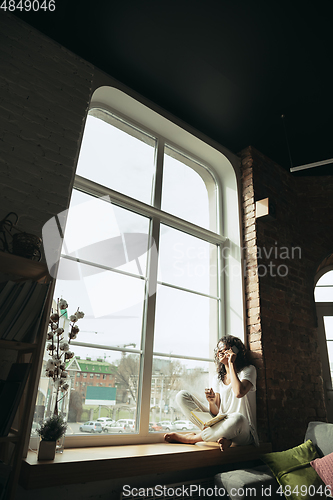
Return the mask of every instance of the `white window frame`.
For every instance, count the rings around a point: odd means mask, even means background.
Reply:
[[[221,146],[215,145],[215,147],[171,121],[115,87],[100,87],[94,93],[89,107],[104,109],[157,138],[160,145],[158,154],[163,154],[163,143],[186,155],[200,165],[208,166],[209,171],[215,179],[217,187],[217,204],[218,208],[216,233],[184,221],[122,194],[106,188],[102,189],[116,204],[153,218],[158,216],[162,223],[172,222],[172,227],[188,232],[190,227],[190,233],[211,243],[221,245],[221,251],[218,257],[221,269],[220,278],[219,336],[231,333],[244,339],[244,302],[241,236],[240,208],[238,191],[239,177],[238,173],[239,159]],[[139,434],[116,436],[109,435],[97,436],[66,436],[66,447],[79,447],[105,445],[162,441],[163,434],[148,432],[151,380],[153,353],[153,332],[148,330],[153,329],[154,322],[153,318],[147,317],[147,338],[144,358],[149,360],[145,367],[140,398],[141,413]],[[79,176],[76,176],[74,187],[91,194],[102,195],[100,186]],[[155,204],[160,207],[161,191],[155,192]],[[141,350],[127,348],[121,351],[141,353]],[[153,232],[154,240],[159,236]],[[215,344],[215,339],[211,346],[212,351]],[[149,271],[156,272],[155,268]],[[77,343],[72,341],[73,346]]]

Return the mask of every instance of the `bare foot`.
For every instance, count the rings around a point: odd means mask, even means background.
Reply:
[[[222,452],[229,448],[231,446],[232,442],[232,441],[227,439],[223,437],[217,441],[220,446],[220,448]]]
[[[202,440],[200,434],[192,433],[188,433],[184,434],[180,433],[172,432],[164,435],[164,439],[166,442],[173,443],[195,444],[197,442]]]

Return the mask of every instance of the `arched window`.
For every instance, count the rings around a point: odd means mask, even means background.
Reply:
[[[315,296],[318,324],[318,336],[319,340],[325,391],[328,414],[330,422],[333,422],[333,342],[333,269],[327,268],[321,271],[320,276],[315,287]]]
[[[81,362],[86,359],[97,360],[112,377],[116,391],[112,392],[112,399],[95,406],[84,402],[78,421],[101,417],[135,420],[135,424],[127,429],[131,435],[101,436],[97,438],[115,442],[138,442],[160,440],[150,422],[170,421],[183,417],[175,403],[175,396],[182,387],[195,392],[202,397],[214,371],[213,349],[218,339],[231,325],[242,324],[241,290],[241,269],[239,235],[233,219],[238,209],[236,185],[230,164],[222,154],[140,104],[122,94],[114,96],[114,108],[110,104],[113,89],[96,90],[86,122],[69,209],[65,215],[67,220],[54,297],[65,297],[70,307],[80,307],[85,313],[77,339],[71,343],[72,349]],[[72,447],[76,438],[82,441],[83,434],[74,422],[70,427],[73,433]],[[223,186],[214,162],[230,177]],[[234,207],[226,218],[228,203]],[[122,98],[127,112],[119,109]],[[227,238],[229,242],[229,252],[224,252]],[[242,329],[238,327],[237,336],[242,336]],[[228,235],[223,234],[223,225],[228,231]]]
[[[333,302],[333,269],[331,270],[326,270],[323,275],[319,278],[316,284],[315,291],[315,302],[328,303]]]

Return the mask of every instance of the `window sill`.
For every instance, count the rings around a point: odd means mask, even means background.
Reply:
[[[171,472],[255,460],[259,458],[261,454],[271,452],[271,443],[263,443],[258,447],[252,446],[232,447],[222,453],[217,443],[198,443],[194,445],[162,443],[146,444],[119,446],[109,446],[94,448],[87,448],[65,449],[63,454],[57,454],[53,461],[37,461],[37,454],[31,451],[22,463],[21,474],[19,484],[26,489],[31,489],[87,482],[108,480],[113,477],[119,478],[166,472]]]

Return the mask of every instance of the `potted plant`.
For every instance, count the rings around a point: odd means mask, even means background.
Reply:
[[[67,428],[67,424],[61,415],[54,415],[50,417],[37,428],[37,432],[41,438],[38,455],[38,460],[53,460],[55,456],[56,446],[57,441],[65,434]]]
[[[57,415],[61,410],[59,403],[64,399],[70,388],[70,378],[66,366],[70,359],[74,357],[74,352],[70,351],[70,345],[71,341],[76,339],[79,332],[77,324],[78,320],[84,317],[84,313],[78,309],[73,315],[67,316],[67,311],[68,305],[67,301],[61,298],[57,300],[57,304],[55,310],[53,308],[49,321],[49,326],[47,334],[47,344],[46,348],[51,358],[47,361],[45,369],[46,376],[52,381],[52,392],[50,400],[50,408],[51,414]],[[70,319],[69,332],[66,332],[60,323],[64,319]]]

